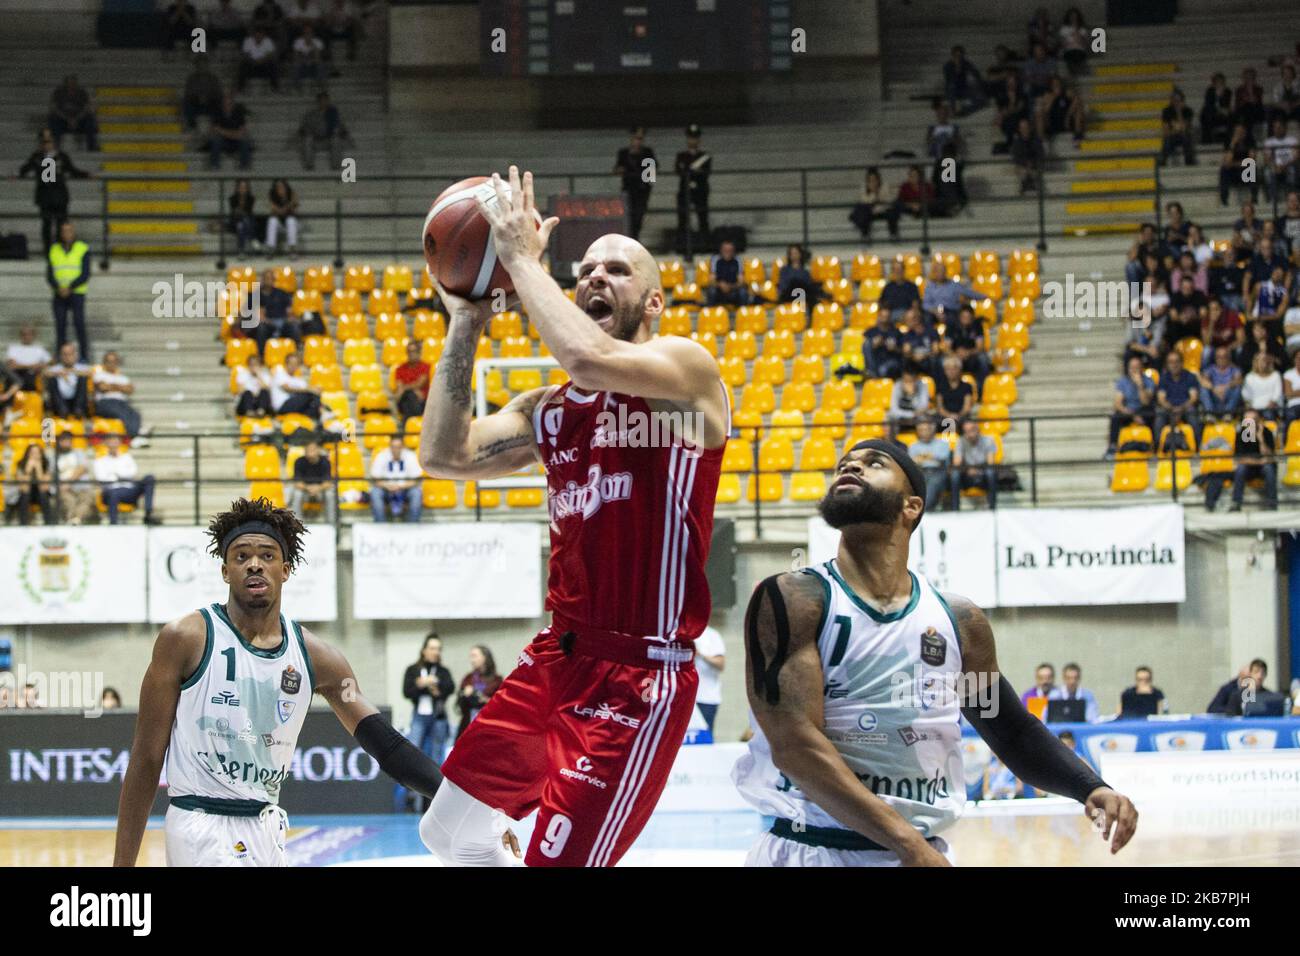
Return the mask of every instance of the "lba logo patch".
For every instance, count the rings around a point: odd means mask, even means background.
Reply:
[[[920,648],[920,656],[923,662],[932,666],[939,666],[943,664],[946,658],[946,645],[943,639],[933,627],[928,627],[921,637]]]

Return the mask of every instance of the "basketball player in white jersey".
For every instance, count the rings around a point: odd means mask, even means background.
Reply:
[[[907,568],[909,539],[921,519],[925,498],[924,474],[901,445],[884,439],[859,442],[839,461],[834,482],[819,507],[825,521],[842,532],[837,557],[823,565],[765,579],[755,590],[746,615],[748,695],[758,729],[732,775],[743,796],[776,822],[751,850],[746,863],[757,866],[834,866],[949,865],[947,844],[940,835],[958,818],[965,802],[958,719],[964,715],[1014,775],[1036,788],[1078,799],[1116,853],[1132,838],[1138,814],[1129,799],[1115,792],[1024,707],[998,668],[992,631],[983,613],[965,598],[941,594]]]
[[[352,668],[341,653],[280,612],[281,589],[301,557],[303,526],[293,513],[261,499],[236,501],[210,523],[211,553],[222,560],[222,576],[229,585],[227,601],[191,613],[166,625],[159,634],[142,686],[134,741],[120,799],[114,864],[134,866],[164,765],[170,804],[165,820],[166,859],[170,866],[284,866],[287,819],[277,803],[313,693],[321,693],[345,727],[388,775],[407,787],[432,799],[442,779],[436,764],[394,730],[358,691]]]

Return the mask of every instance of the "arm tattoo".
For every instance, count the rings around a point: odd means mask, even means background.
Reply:
[[[443,381],[444,392],[459,404],[468,407],[471,397],[472,382],[478,336],[472,321],[453,329],[455,334],[450,336],[438,365],[438,372]]]
[[[790,656],[792,639],[792,626],[802,628],[820,615],[821,588],[805,574],[784,574],[769,577],[758,585],[747,609],[745,626],[752,685],[756,696],[761,696],[770,706],[780,704],[780,673]],[[764,627],[759,621],[764,595],[771,609],[771,625]],[[783,578],[786,592],[780,587]]]
[[[488,460],[504,452],[528,445],[534,440],[532,432],[522,432],[515,435],[497,439],[480,447],[473,460],[474,465]]]

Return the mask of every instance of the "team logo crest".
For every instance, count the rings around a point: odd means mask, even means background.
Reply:
[[[292,665],[288,665],[282,673],[281,680],[281,689],[284,693],[292,695],[297,694],[301,687],[301,675],[296,671]]]
[[[932,666],[940,666],[946,661],[946,645],[943,639],[933,627],[928,627],[921,637],[920,648],[920,657],[923,662]]]
[[[289,720],[295,709],[295,702],[286,700],[277,700],[277,714],[279,719],[282,724]]]

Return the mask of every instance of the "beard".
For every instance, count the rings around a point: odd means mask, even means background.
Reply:
[[[847,525],[862,523],[888,525],[897,522],[903,508],[905,497],[901,491],[879,491],[868,485],[851,493],[831,491],[819,502],[819,511],[822,517],[831,528],[839,529]]]
[[[618,305],[614,308],[609,334],[616,339],[629,342],[634,339],[639,328],[645,320],[645,307],[651,292],[647,291],[640,298],[636,304]]]

